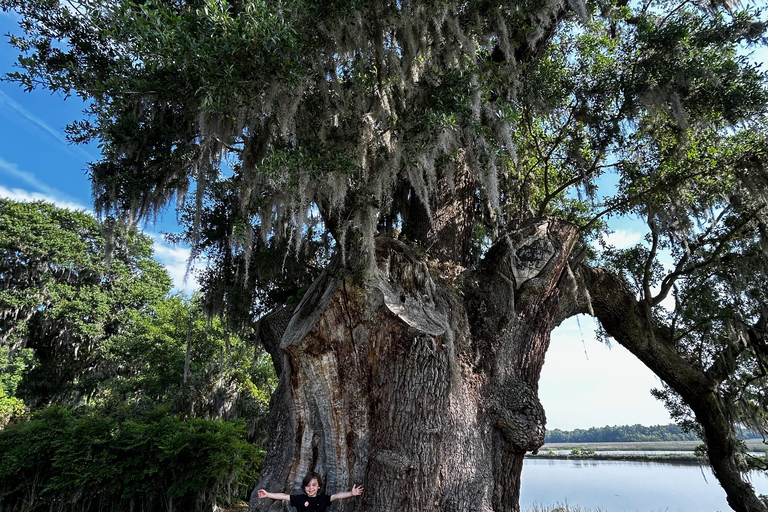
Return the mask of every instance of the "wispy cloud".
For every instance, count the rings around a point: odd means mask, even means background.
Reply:
[[[17,13],[9,10],[10,11],[0,11],[0,18],[10,18],[14,20],[20,20],[21,16]]]
[[[33,124],[36,129],[52,137],[63,146],[64,149],[75,154],[78,158],[82,158],[86,160],[92,160],[95,158],[81,147],[70,144],[60,130],[53,128],[43,120],[33,114],[5,93],[0,90],[0,110],[10,110]]]
[[[159,233],[144,232],[154,240],[155,259],[165,266],[173,281],[175,290],[189,292],[193,292],[199,288],[194,276],[194,266],[187,275],[187,267],[190,254],[189,248],[169,244]]]
[[[7,188],[0,185],[0,197],[4,197],[12,200],[21,202],[44,201],[51,203],[63,208],[79,211],[90,211],[89,208],[73,200],[64,199],[61,195],[51,195],[41,192],[33,192],[26,190],[15,188]]]
[[[618,249],[625,249],[634,246],[642,240],[643,234],[638,232],[623,230],[620,229],[603,236],[604,241],[608,244]]]
[[[83,205],[76,199],[50,186],[39,178],[33,173],[21,169],[17,164],[7,161],[0,157],[0,174],[4,174],[22,182],[35,191],[32,192],[21,189],[9,189],[3,186],[3,190],[8,191],[13,190],[15,195],[22,197],[26,196],[30,198],[33,197],[36,199],[17,199],[20,200],[38,200],[42,199],[63,207],[78,210],[89,210],[90,208]]]
[[[24,184],[27,188],[13,188],[0,185],[0,197],[22,202],[45,201],[67,209],[92,213],[92,209],[41,180],[33,173],[23,170],[19,166],[0,157],[0,176],[4,175],[12,178]],[[199,288],[194,277],[194,266],[187,276],[187,266],[190,255],[190,248],[175,246],[166,242],[162,235],[150,232],[144,232],[154,240],[155,259],[166,267],[177,291],[192,292]]]

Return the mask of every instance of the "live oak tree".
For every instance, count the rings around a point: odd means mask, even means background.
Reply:
[[[105,265],[106,241],[103,226],[90,214],[63,209],[44,202],[22,203],[0,198],[0,340],[3,368],[10,371],[3,377],[4,393],[24,399],[28,406],[35,408],[50,404],[76,404],[96,395],[104,381],[120,373],[124,361],[115,360],[114,354],[121,352],[125,337],[147,318],[154,305],[170,291],[171,281],[165,269],[152,259],[152,240],[136,231],[116,234],[111,266]]]
[[[213,420],[244,418],[250,439],[264,443],[267,404],[274,377],[265,353],[228,330],[219,319],[206,318],[201,298],[170,294],[171,281],[166,270],[152,258],[152,239],[136,230],[113,234],[117,244],[108,267],[105,263],[107,244],[104,226],[90,214],[66,210],[44,202],[22,203],[0,198],[0,396],[0,427],[12,420],[55,403],[70,409],[92,409],[97,414],[121,416],[121,407],[137,414],[159,408],[186,418]]]
[[[51,508],[103,511],[168,508],[209,509],[243,499],[262,460],[272,369],[262,349],[256,350],[243,339],[226,330],[221,319],[205,317],[199,297],[168,294],[172,284],[166,270],[152,258],[152,239],[135,229],[113,233],[114,245],[109,266],[105,261],[107,245],[105,226],[88,213],[71,211],[44,202],[22,203],[0,198],[0,461],[0,510],[7,512]]]
[[[20,12],[25,35],[10,41],[22,51],[21,70],[7,76],[28,88],[45,87],[89,100],[88,118],[70,125],[72,141],[100,140],[104,158],[89,166],[98,210],[129,224],[155,213],[175,197],[190,226],[184,237],[215,263],[204,277],[210,311],[245,325],[252,321],[278,372],[280,382],[272,400],[270,450],[258,484],[272,491],[291,491],[310,468],[325,476],[328,493],[364,482],[364,497],[338,504],[339,510],[517,511],[523,456],[542,445],[546,418],[536,392],[552,328],[580,312],[596,316],[605,334],[625,346],[663,379],[669,390],[660,392],[680,415],[690,414],[703,433],[712,467],[735,511],[762,511],[768,508],[742,476],[743,460],[733,429],[737,422],[765,429],[766,344],[765,339],[766,103],[766,76],[742,52],[764,42],[766,25],[756,10],[737,10],[717,2],[502,2],[312,1],[70,2],[2,0],[2,7]],[[619,214],[643,220],[645,241],[629,251],[599,246],[606,219]],[[277,508],[253,497],[252,511]]]

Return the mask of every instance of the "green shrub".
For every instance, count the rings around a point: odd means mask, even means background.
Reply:
[[[17,398],[6,396],[4,391],[0,386],[0,430],[4,427],[13,419],[21,416],[27,411],[23,401]]]
[[[50,407],[26,422],[11,426],[0,432],[0,512],[22,512],[56,508],[61,511],[113,512],[135,510],[209,510],[215,505],[224,505],[241,500],[255,482],[264,452],[246,441],[243,421],[211,421],[199,419],[182,420],[177,416],[165,414],[162,409],[137,417],[121,420],[95,412],[78,415],[62,408]]]

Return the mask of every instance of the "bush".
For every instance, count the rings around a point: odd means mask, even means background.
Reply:
[[[257,478],[264,451],[246,442],[243,421],[213,421],[198,419],[183,420],[160,409],[131,419],[118,419],[95,412],[76,414],[60,407],[52,407],[37,414],[29,421],[11,426],[0,432],[0,512],[23,512],[39,510],[110,512],[137,510],[209,510],[216,505],[226,505],[244,498]]]
[[[26,408],[22,400],[14,397],[8,397],[2,388],[0,388],[0,430],[4,427],[13,419],[21,416],[26,412]]]

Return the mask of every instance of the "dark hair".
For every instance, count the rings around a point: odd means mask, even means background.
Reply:
[[[302,485],[302,491],[306,488],[313,479],[317,479],[318,487],[321,488],[323,484],[321,476],[315,472],[310,472],[303,478]]]

